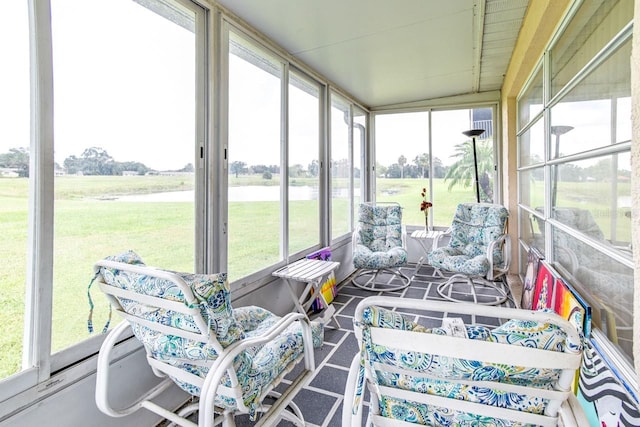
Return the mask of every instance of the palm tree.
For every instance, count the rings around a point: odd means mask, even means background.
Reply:
[[[451,157],[457,159],[453,165],[448,169],[445,177],[445,181],[450,180],[447,190],[451,190],[455,185],[461,185],[465,188],[469,187],[473,184],[474,178],[474,165],[473,146],[471,140],[455,145],[455,153]],[[490,140],[482,140],[476,142],[476,151],[478,162],[479,185],[482,193],[481,200],[488,202],[493,202],[492,177],[494,169],[493,152],[493,148]]]
[[[430,157],[428,153],[422,153],[424,154],[417,155],[414,160],[414,162],[419,169],[421,169],[421,178],[425,178],[425,172],[429,166]]]
[[[401,178],[403,178],[404,172],[404,166],[407,162],[406,156],[402,155],[398,158],[398,163],[400,167],[401,171]]]

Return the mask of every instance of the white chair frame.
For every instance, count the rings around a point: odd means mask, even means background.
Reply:
[[[234,358],[249,347],[264,344],[272,340],[294,322],[301,322],[304,352],[263,393],[260,402],[269,395],[277,400],[271,405],[263,405],[257,410],[263,414],[255,426],[273,426],[283,418],[300,426],[305,425],[301,410],[292,402],[297,392],[309,382],[315,370],[315,366],[311,330],[307,319],[300,313],[288,313],[261,336],[240,340],[223,349],[201,314],[199,302],[183,279],[176,274],[155,268],[104,260],[95,264],[96,272],[102,267],[155,277],[171,281],[177,285],[183,293],[186,303],[150,296],[108,285],[98,276],[99,287],[106,295],[114,310],[127,320],[111,330],[100,350],[97,363],[96,404],[103,413],[113,417],[123,417],[144,408],[184,427],[211,427],[220,423],[224,426],[235,426],[234,416],[241,413],[249,413],[249,408],[244,405],[241,388],[233,364]],[[115,409],[109,401],[108,394],[110,384],[109,369],[112,359],[111,353],[117,343],[133,322],[163,333],[209,344],[214,348],[218,356],[214,361],[203,362],[210,367],[205,379],[153,358],[147,352],[147,360],[156,376],[164,378],[159,384],[141,396],[132,404],[125,408]],[[148,321],[125,312],[117,298],[124,298],[192,316],[201,332],[196,333]],[[175,413],[151,401],[174,384],[169,376],[197,385],[201,390],[199,401]],[[293,367],[304,360],[304,368],[283,393],[271,391]],[[217,395],[223,395],[235,400],[237,409],[233,411],[215,407],[214,400]],[[226,373],[231,380],[231,388],[219,384]],[[198,423],[191,422],[187,417],[198,410]],[[199,363],[189,359],[192,364]]]
[[[370,394],[369,413],[365,426],[417,426],[401,421],[381,417],[378,405],[378,395],[381,391],[399,398],[492,417],[514,420],[544,426],[557,426],[560,418],[565,427],[575,427],[589,425],[581,406],[571,389],[576,371],[580,367],[582,353],[566,353],[492,342],[386,328],[375,328],[371,327],[371,338],[376,345],[407,351],[415,351],[449,357],[468,359],[483,362],[562,370],[554,390],[547,390],[526,386],[519,386],[519,390],[534,396],[542,396],[549,399],[545,414],[539,415],[450,398],[431,395],[414,391],[395,389],[378,384],[369,370],[365,369],[365,384]],[[362,330],[358,325],[363,319],[363,312],[367,307],[374,306],[400,311],[408,308],[413,314],[417,310],[483,316],[502,319],[517,319],[551,323],[560,327],[573,342],[580,342],[575,326],[554,313],[529,311],[499,307],[491,307],[467,303],[459,303],[378,296],[372,296],[361,301],[356,309],[354,320],[354,331],[361,349],[363,344]],[[346,386],[342,420],[342,426],[361,427],[363,419],[363,400],[355,404],[356,382],[361,366],[361,354],[356,354],[352,362]],[[420,375],[414,371],[405,371],[389,365],[389,369],[410,375]],[[479,382],[478,385],[490,387],[493,385]],[[511,386],[500,384],[500,388]]]

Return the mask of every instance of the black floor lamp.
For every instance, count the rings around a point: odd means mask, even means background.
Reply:
[[[466,137],[472,137],[473,150],[474,162],[475,178],[476,194],[477,203],[480,203],[479,179],[478,170],[478,166],[476,150],[476,136],[479,136],[486,131],[483,129],[474,129],[462,132]]]

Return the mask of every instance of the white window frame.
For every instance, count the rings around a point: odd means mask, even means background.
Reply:
[[[53,62],[51,16],[51,0],[28,0],[29,14],[31,114],[30,168],[29,187],[28,236],[22,370],[0,381],[0,419],[25,404],[54,393],[59,390],[95,371],[95,357],[106,335],[96,335],[55,353],[51,353],[51,326],[53,298],[54,185]],[[196,166],[196,219],[195,270],[205,271],[205,252],[207,228],[203,214],[205,207],[205,154],[208,148],[208,127],[206,103],[208,99],[207,82],[207,53],[208,11],[190,0],[171,0],[195,12],[196,20],[196,68],[196,140],[194,144],[194,158],[198,159]],[[117,351],[118,355],[125,355],[139,348],[140,344],[133,340],[126,340]]]
[[[545,179],[545,208],[543,217],[531,207],[522,203],[520,196],[520,188],[518,184],[518,210],[545,220],[545,259],[554,263],[553,230],[560,230],[583,244],[590,246],[624,266],[634,270],[633,257],[626,256],[599,243],[553,218],[551,194],[552,180],[552,167],[580,160],[595,158],[605,155],[629,153],[631,148],[631,142],[623,142],[601,147],[585,152],[581,152],[556,159],[551,155],[551,146],[552,142],[550,113],[551,109],[595,70],[614,54],[620,46],[632,39],[633,33],[632,21],[628,23],[561,88],[551,98],[551,83],[550,56],[554,46],[581,6],[582,1],[575,1],[547,46],[542,57],[532,72],[516,100],[517,107],[522,97],[531,84],[541,66],[543,70],[543,109],[517,130],[517,139],[539,120],[543,120],[545,128],[544,147],[544,162],[524,166],[520,166],[520,156],[518,155],[517,176],[519,182],[521,172],[529,171],[543,166]],[[627,357],[606,338],[604,334],[594,328],[593,334],[599,341],[625,382],[631,386],[637,395],[639,388],[637,376],[633,374],[633,369]],[[522,229],[525,225],[520,223],[518,239],[519,261],[523,262],[530,246],[522,239]],[[526,266],[520,265],[519,274],[523,277]],[[521,123],[517,117],[516,123]]]

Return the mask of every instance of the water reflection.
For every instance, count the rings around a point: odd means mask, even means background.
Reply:
[[[280,200],[280,186],[237,186],[235,187],[229,187],[228,192],[229,202],[270,201],[276,201]],[[121,196],[115,200],[126,202],[194,202],[194,190],[187,191],[160,192],[156,193]],[[289,187],[289,200],[296,201],[315,200],[319,200],[319,191],[318,187],[306,186],[296,186],[294,187]],[[348,197],[348,192],[346,188],[338,188],[333,190],[333,197]]]

